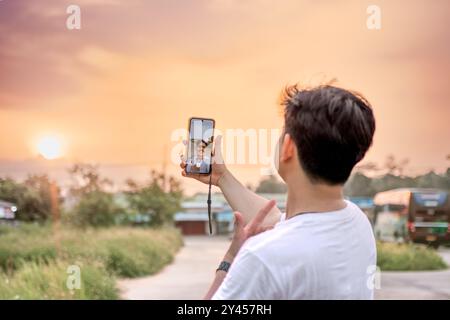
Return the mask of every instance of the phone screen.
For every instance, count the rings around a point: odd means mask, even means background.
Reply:
[[[215,123],[213,119],[195,118],[191,118],[189,122],[189,133],[187,149],[186,170],[187,173],[205,174],[211,174],[212,154],[214,131],[214,125]]]

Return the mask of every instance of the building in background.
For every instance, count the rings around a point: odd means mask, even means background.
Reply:
[[[209,229],[207,205],[207,194],[199,193],[190,199],[183,202],[181,211],[176,213],[174,217],[175,226],[180,229],[183,235],[204,235],[209,234]],[[222,193],[214,193],[211,198],[212,202],[212,226],[213,234],[229,234],[233,231],[234,221],[233,210],[228,204]],[[373,199],[369,197],[351,197],[347,199],[358,205],[372,222],[373,217],[374,207]],[[280,193],[259,193],[257,194],[267,199],[272,199],[276,200],[277,206],[284,213],[286,209],[286,194]]]
[[[202,235],[209,234],[209,229],[207,203],[207,194],[197,194],[196,196],[182,203],[182,210],[174,215],[175,226],[181,230],[182,234],[187,235]],[[212,214],[212,226],[213,234],[228,234],[233,231],[234,221],[233,210],[228,204],[222,193],[215,193],[211,195],[212,204],[211,208]],[[268,199],[275,199],[280,210],[284,212],[286,196],[285,194],[258,194],[261,196]]]
[[[182,211],[175,214],[174,218],[175,226],[181,230],[182,234],[187,235],[200,235],[209,234],[209,222],[206,198],[204,202],[194,197],[194,199],[182,202]],[[212,229],[213,233],[218,233],[216,215],[225,210],[226,210],[226,205],[222,201],[218,201],[216,199],[212,201],[211,209],[212,219]]]

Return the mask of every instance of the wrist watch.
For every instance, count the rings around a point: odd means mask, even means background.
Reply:
[[[216,270],[216,272],[220,270],[225,272],[229,272],[228,271],[231,265],[230,263],[226,261],[222,261],[219,265],[219,266]]]

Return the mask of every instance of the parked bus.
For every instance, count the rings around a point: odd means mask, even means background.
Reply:
[[[435,189],[420,189],[410,188],[408,189],[396,189],[378,193],[374,198],[375,209],[374,222],[374,231],[376,238],[385,241],[425,243],[435,247],[445,243],[450,243],[450,203],[449,194],[447,191]]]

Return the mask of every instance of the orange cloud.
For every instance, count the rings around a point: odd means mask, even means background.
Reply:
[[[365,24],[367,3],[359,1],[334,2],[288,1],[281,2],[261,1],[134,1],[124,6],[115,1],[78,1],[82,11],[82,29],[76,32],[65,29],[65,9],[69,2],[40,1],[39,4],[8,1],[0,2],[0,70],[0,136],[5,137],[0,140],[0,158],[19,159],[34,156],[27,143],[42,131],[51,130],[62,133],[69,140],[68,157],[80,160],[119,163],[147,163],[157,167],[164,159],[164,145],[170,145],[171,130],[186,126],[187,117],[198,115],[215,117],[219,128],[274,128],[282,126],[276,103],[279,91],[288,83],[300,82],[312,84],[337,77],[341,85],[363,92],[373,104],[378,123],[374,146],[368,155],[369,160],[381,162],[390,152],[411,159],[411,166],[425,169],[446,167],[450,132],[448,128],[450,94],[446,78],[450,72],[447,19],[450,3],[446,1],[427,2],[379,1],[382,12],[382,30],[368,31]],[[254,176],[258,169],[238,168],[245,177]]]

